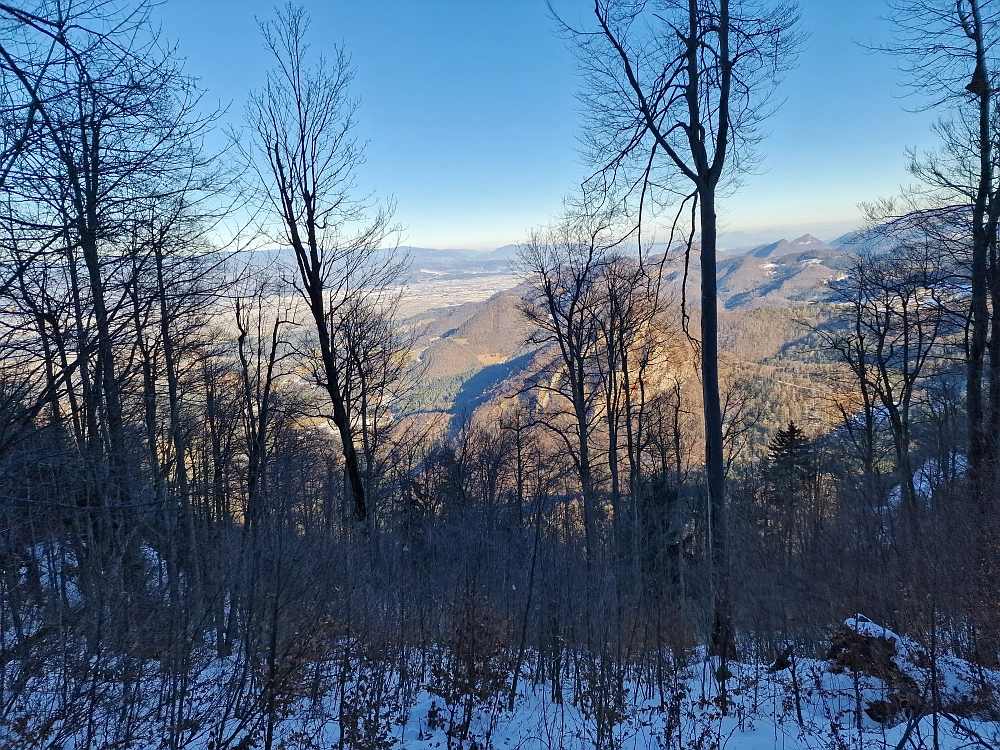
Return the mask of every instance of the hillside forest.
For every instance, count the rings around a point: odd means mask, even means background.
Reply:
[[[349,48],[311,36],[307,11],[289,4],[260,21],[260,43],[272,69],[264,86],[250,94],[242,125],[226,133],[180,53],[159,34],[160,4],[143,0],[25,0],[0,7],[0,748],[353,748],[665,748],[1000,748],[1000,258],[999,87],[1000,6],[990,0],[892,0],[896,41],[882,53],[935,98],[939,150],[911,158],[915,189],[865,205],[865,224],[829,243],[811,236],[723,253],[716,244],[722,197],[738,202],[738,179],[764,157],[767,116],[781,99],[780,81],[805,39],[794,3],[775,0],[595,1],[583,29],[552,16],[579,61],[584,179],[568,188],[564,211],[488,262],[517,283],[482,300],[415,311],[405,305],[416,276],[474,273],[454,260],[414,265],[391,201],[355,187],[364,156]]]

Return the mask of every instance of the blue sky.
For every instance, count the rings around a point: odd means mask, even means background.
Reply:
[[[343,42],[358,69],[353,92],[362,99],[358,135],[369,144],[358,181],[363,188],[395,197],[407,244],[428,247],[489,249],[521,240],[529,227],[546,222],[583,174],[576,152],[580,118],[574,94],[579,85],[571,52],[557,35],[542,0],[304,0],[313,21],[311,39],[315,49]],[[827,239],[849,230],[858,219],[857,202],[894,193],[906,181],[904,147],[932,147],[931,114],[908,112],[917,103],[906,98],[892,58],[866,51],[860,43],[888,41],[890,30],[880,16],[886,11],[881,0],[801,0],[802,27],[809,35],[796,69],[789,73],[779,92],[785,103],[768,124],[762,167],[721,207],[730,245],[810,232]],[[209,102],[228,106],[227,121],[240,123],[247,91],[261,84],[270,63],[260,42],[256,20],[271,15],[275,3],[255,0],[167,0],[156,12],[165,33],[187,59],[187,71],[201,78]],[[569,19],[586,15],[589,0],[559,0],[558,7]]]

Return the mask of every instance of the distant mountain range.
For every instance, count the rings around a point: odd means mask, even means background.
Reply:
[[[843,277],[849,265],[848,247],[828,244],[809,234],[791,240],[784,239],[720,256],[718,260],[718,288],[720,299],[725,309],[752,309],[760,307],[786,307],[823,301],[828,295],[826,283]],[[678,287],[683,279],[683,259],[678,252],[673,258],[667,258],[667,281]],[[687,296],[694,303],[699,299],[701,277],[696,263],[692,263],[688,273]]]
[[[827,243],[809,233],[791,240],[781,239],[768,243],[722,251],[718,258],[718,287],[720,299],[725,309],[734,310],[764,307],[787,307],[818,302],[828,297],[827,282],[843,277],[850,265],[849,253],[858,247],[849,243],[850,235],[845,235]],[[479,288],[498,290],[514,286],[518,282],[510,267],[519,247],[511,244],[489,251],[458,249],[439,249],[405,246],[399,248],[411,261],[406,280],[416,296],[423,293],[433,300],[427,307],[458,304],[473,299],[484,299],[494,293],[490,291],[480,296]],[[666,281],[673,287],[675,296],[680,297],[679,287],[684,276],[682,251],[676,249],[670,251],[664,264]],[[700,275],[697,262],[693,262],[687,273],[686,299],[696,305],[700,296]],[[262,253],[262,258],[279,258],[290,263],[286,251]]]
[[[778,237],[783,236],[783,231],[775,229],[766,229],[749,231],[721,231],[718,237],[719,247],[729,254],[741,254],[747,250],[771,243]],[[818,225],[823,230],[805,225],[798,231],[790,229],[785,230],[784,236],[796,236],[807,231],[814,236],[824,238],[827,243],[833,246],[837,246],[837,241],[829,238],[838,237],[852,229],[851,225],[840,222],[830,222]]]
[[[796,252],[817,251],[833,251],[832,247],[809,234],[805,234],[797,239],[789,241],[784,239],[755,248],[748,253],[749,256],[762,259],[785,256]]]
[[[416,282],[440,279],[454,279],[469,274],[493,274],[510,273],[510,261],[516,253],[518,245],[508,245],[492,251],[480,251],[459,249],[443,250],[406,246],[398,248],[411,258],[410,282]]]
[[[726,256],[751,255],[762,258],[774,255],[782,255],[797,251],[816,249],[838,250],[844,248],[854,233],[848,233],[827,242],[818,239],[814,236],[807,233],[796,239],[792,240],[780,239],[776,241],[760,244],[754,244],[720,250],[721,254]]]

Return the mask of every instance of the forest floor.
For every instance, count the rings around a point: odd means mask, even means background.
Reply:
[[[647,667],[640,677],[636,669],[568,654],[561,657],[560,680],[541,679],[537,654],[525,654],[516,689],[512,691],[510,655],[498,649],[484,661],[468,660],[457,649],[430,648],[401,662],[355,646],[335,660],[305,667],[295,685],[271,702],[236,657],[220,659],[207,652],[189,674],[183,705],[163,703],[165,679],[156,662],[146,662],[129,687],[110,681],[90,692],[81,685],[67,704],[57,700],[67,689],[40,675],[33,697],[24,702],[4,695],[7,720],[0,721],[0,748],[184,748],[214,750],[245,748],[405,750],[655,750],[966,750],[1000,750],[1000,673],[944,653],[934,654],[860,616],[847,620],[833,636],[826,658],[797,658],[790,646],[771,663],[729,663],[725,694],[719,693],[719,661],[696,649],[674,668]],[[21,703],[20,718],[12,719],[14,703]]]
[[[953,657],[939,656],[933,660],[913,644],[876,625],[851,618],[837,635],[827,659],[793,659],[786,653],[772,665],[731,663],[726,698],[720,696],[716,674],[718,662],[702,655],[672,677],[663,696],[656,686],[638,687],[625,681],[618,695],[601,679],[563,685],[562,696],[577,695],[576,699],[557,700],[551,685],[528,685],[518,694],[513,711],[475,711],[467,729],[460,711],[442,705],[440,696],[424,690],[417,698],[394,739],[396,747],[424,750],[459,747],[454,728],[466,736],[464,747],[492,747],[505,750],[552,750],[556,748],[592,748],[714,750],[764,750],[876,748],[952,750],[977,747],[984,750],[1000,749],[1000,723],[996,700],[1000,674]],[[336,732],[326,740],[336,742]]]

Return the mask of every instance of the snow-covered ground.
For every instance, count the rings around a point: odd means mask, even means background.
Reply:
[[[566,655],[559,684],[534,680],[537,655],[526,655],[511,708],[509,664],[502,655],[469,673],[447,649],[433,649],[408,658],[408,679],[399,678],[399,660],[355,659],[343,674],[343,661],[304,670],[299,686],[272,705],[273,748],[341,748],[432,750],[546,750],[586,748],[709,750],[882,749],[1000,750],[1000,726],[995,697],[1000,675],[946,654],[933,659],[916,644],[858,615],[847,620],[841,630],[841,658],[806,659],[787,652],[772,664],[731,664],[726,697],[718,694],[717,661],[696,650],[678,668],[641,678],[618,667],[605,668],[583,656]],[[0,746],[51,748],[155,748],[171,746],[212,750],[266,746],[268,706],[237,658],[217,658],[204,651],[201,664],[192,664],[183,706],[162,707],[164,677],[159,662],[145,662],[124,689],[110,681],[97,696],[82,685],[73,697],[55,676],[35,675],[30,700],[17,710],[11,693],[3,694],[7,719],[0,727]],[[877,658],[862,670],[843,667],[855,633]],[[937,696],[932,704],[932,676],[937,674]],[[898,699],[910,687],[918,692],[905,700]],[[884,680],[868,672],[891,670]],[[7,664],[5,680],[18,677]]]

